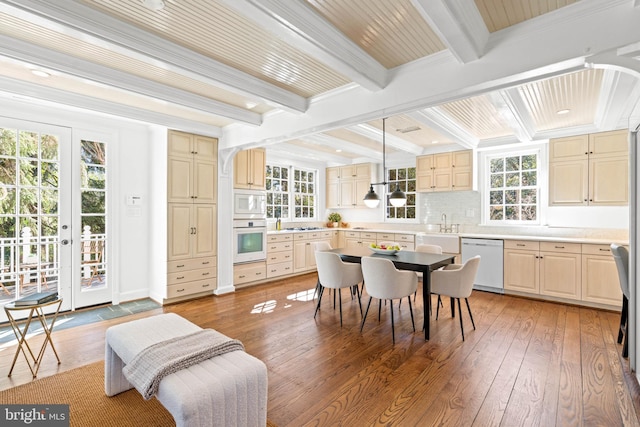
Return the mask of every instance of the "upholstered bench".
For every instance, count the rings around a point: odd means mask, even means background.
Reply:
[[[262,361],[240,350],[236,350],[209,358],[194,365],[170,374],[161,379],[155,396],[173,416],[177,426],[262,426],[266,426],[267,393],[267,369]],[[107,328],[105,343],[105,392],[109,397],[133,388],[123,373],[123,369],[143,350],[155,344],[201,331],[200,327],[175,314],[170,313],[132,321]]]

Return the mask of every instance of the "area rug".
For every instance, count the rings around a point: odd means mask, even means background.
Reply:
[[[0,391],[0,404],[70,404],[70,426],[83,427],[89,426],[112,427],[139,427],[152,426],[156,427],[175,426],[175,422],[169,412],[154,398],[146,402],[136,390],[131,390],[112,397],[106,397],[104,390],[104,363],[101,361],[52,376],[36,380],[30,383],[7,390]],[[267,426],[276,427],[273,423],[267,422]]]

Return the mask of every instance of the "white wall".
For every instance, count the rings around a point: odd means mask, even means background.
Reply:
[[[109,160],[107,175],[111,192],[109,241],[112,248],[108,273],[113,287],[113,303],[147,297],[149,293],[149,271],[151,267],[149,260],[152,211],[150,201],[150,132],[149,126],[135,122],[64,107],[56,104],[15,99],[8,97],[0,101],[0,115],[7,117],[68,127],[74,132],[94,131],[111,135],[114,145],[109,152],[115,157]],[[126,195],[136,195],[142,197],[143,202],[139,214],[127,209],[125,202]]]

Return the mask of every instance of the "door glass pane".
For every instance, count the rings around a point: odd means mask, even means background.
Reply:
[[[106,268],[107,264],[106,249],[106,166],[105,144],[101,142],[81,140],[81,215],[82,230],[81,253],[81,291],[85,292],[97,289],[104,289],[107,285]]]
[[[59,161],[59,136],[25,130],[0,128],[0,303],[10,301],[37,292],[58,290],[58,216],[59,194],[58,189]]]

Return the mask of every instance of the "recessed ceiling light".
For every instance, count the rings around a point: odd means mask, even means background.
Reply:
[[[34,69],[33,70],[32,68],[31,73],[36,76],[45,78],[50,77],[50,74],[42,70]]]
[[[432,140],[431,142],[432,144],[436,144],[440,141],[436,140]]]
[[[151,10],[156,11],[162,10],[165,6],[165,4],[163,0],[143,0],[142,3],[145,7]]]
[[[245,103],[246,108],[251,109],[255,108],[258,104],[257,102],[247,101]]]
[[[409,127],[396,129],[397,132],[402,133],[407,133],[419,130],[422,129],[418,126],[411,126]]]
[[[336,152],[340,153],[341,151],[342,153],[342,149],[336,149]]]
[[[561,109],[556,112],[557,115],[563,115],[567,114],[572,110],[568,109]]]

